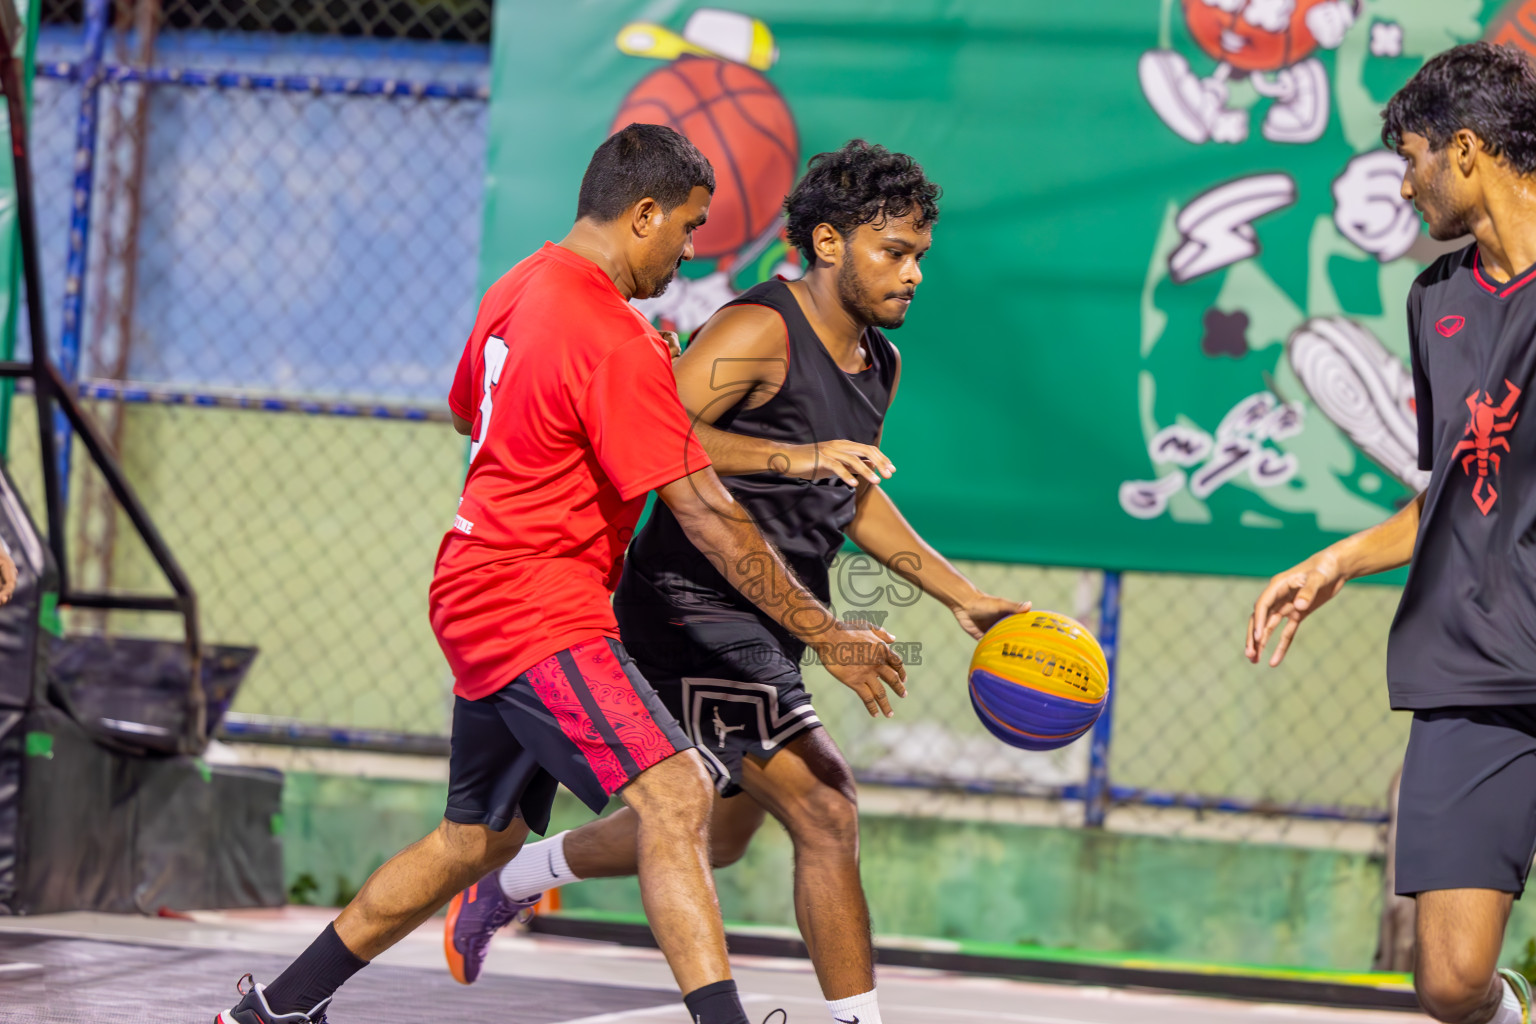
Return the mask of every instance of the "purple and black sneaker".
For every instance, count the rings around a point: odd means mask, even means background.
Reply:
[[[471,984],[478,978],[492,938],[496,932],[510,923],[521,913],[537,904],[542,894],[519,900],[508,898],[500,887],[500,871],[492,871],[474,885],[455,896],[450,903],[444,929],[444,949],[451,975],[462,984]]]

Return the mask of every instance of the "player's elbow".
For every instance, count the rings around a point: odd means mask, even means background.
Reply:
[[[716,536],[731,522],[739,522],[748,518],[712,468],[706,468],[658,489],[658,498],[667,504],[684,532],[695,545],[720,539]]]
[[[451,411],[451,415],[454,428],[458,433],[464,436],[470,436],[472,429],[472,422]]]
[[[703,521],[712,514],[710,504],[703,492],[717,490],[724,491],[712,469],[707,468],[679,479],[657,490],[657,497],[667,505],[686,531],[691,524]]]

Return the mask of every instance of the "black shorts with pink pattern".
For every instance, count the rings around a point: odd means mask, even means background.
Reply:
[[[495,693],[476,701],[455,697],[446,819],[461,824],[482,824],[501,832],[520,817],[534,833],[545,834],[557,785],[563,784],[595,812],[601,812],[612,796],[650,767],[693,745],[619,642],[598,636],[547,658]]]

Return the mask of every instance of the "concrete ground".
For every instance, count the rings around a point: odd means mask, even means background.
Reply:
[[[40,974],[7,982],[0,973],[0,1019],[25,1024],[71,1024],[102,1019],[101,1007],[90,998],[95,985],[114,1008],[125,1010],[146,986],[166,1009],[165,1019],[204,1021],[232,1003],[237,973],[275,971],[322,930],[335,911],[312,908],[286,908],[272,911],[199,912],[187,920],[78,913],[0,920],[0,960],[26,961],[29,948],[45,967]],[[496,938],[481,982],[469,990],[448,983],[442,955],[441,918],[435,918],[375,962],[388,970],[363,971],[338,994],[331,1017],[335,1023],[391,1024],[387,1019],[482,1022],[488,998],[501,1024],[538,1021],[553,1024],[686,1024],[687,1014],[673,996],[671,972],[654,950],[508,932]],[[1410,1013],[1316,1008],[977,977],[906,968],[885,968],[879,980],[884,1024],[968,1024],[985,1021],[1026,1024],[1405,1024],[1425,1018]],[[782,1006],[791,1024],[829,1024],[830,1019],[807,961],[737,956],[734,970],[750,1016],[755,1022]],[[410,1007],[415,992],[431,1005]]]

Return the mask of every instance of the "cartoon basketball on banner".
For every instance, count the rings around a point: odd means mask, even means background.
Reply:
[[[1263,138],[1284,143],[1309,143],[1319,138],[1327,127],[1329,110],[1328,73],[1314,55],[1318,49],[1337,49],[1359,14],[1354,0],[1183,0],[1182,5],[1187,30],[1203,52],[1218,62],[1212,75],[1197,77],[1184,56],[1171,50],[1152,50],[1142,56],[1138,71],[1145,96],[1165,125],[1190,142],[1242,142],[1250,135],[1249,111],[1229,106],[1229,84],[1246,75],[1256,93],[1272,100],[1261,127]]]
[[[680,278],[663,296],[636,304],[647,316],[674,330],[691,331],[739,291],[732,282],[745,265],[776,250],[785,259],[771,271],[797,277],[799,270],[784,240],[781,207],[799,168],[799,140],[794,118],[784,98],[764,74],[776,61],[779,54],[766,24],[739,12],[702,8],[691,14],[680,35],[653,23],[631,23],[619,31],[616,44],[624,54],[670,61],[642,78],[622,101],[609,130],[614,132],[633,122],[664,124],[679,131],[697,146],[715,169],[716,186],[707,224],[695,234],[696,257],[716,261],[714,271],[698,278]]]
[[[707,224],[694,235],[697,256],[711,259],[734,254],[776,223],[780,205],[793,183],[798,158],[795,125],[784,99],[758,71],[718,59],[689,55],[649,74],[630,92],[609,130],[614,132],[633,122],[667,124],[691,139],[717,171],[716,187]]]

